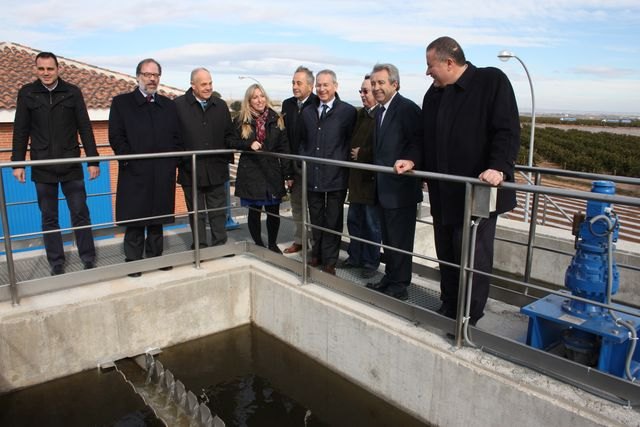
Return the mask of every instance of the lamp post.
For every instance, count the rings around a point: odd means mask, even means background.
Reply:
[[[245,79],[249,79],[255,81],[258,85],[262,86],[260,82],[255,78],[250,76],[238,76],[238,78],[242,80]]]
[[[516,55],[512,52],[504,50],[497,55],[500,60],[505,62],[512,58],[518,60],[523,67],[527,76],[530,88],[532,109],[531,114],[531,122],[530,137],[528,159],[528,166],[533,167],[534,138],[535,132],[535,99],[534,90],[530,74],[524,62]],[[528,222],[529,218],[529,194],[527,194],[525,202],[524,217],[525,222]],[[528,173],[528,184],[531,184],[532,180],[532,174],[530,170]]]

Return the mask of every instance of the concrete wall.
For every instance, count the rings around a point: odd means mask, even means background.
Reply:
[[[358,384],[429,423],[445,426],[515,425],[519,427],[556,426],[589,426],[640,425],[637,413],[602,400],[569,386],[474,349],[453,349],[440,331],[430,332],[398,317],[315,285],[299,286],[295,277],[287,279],[274,269],[266,267],[254,276],[252,317],[255,324]],[[278,274],[279,280],[272,280]]]
[[[140,279],[124,278],[110,282],[23,299],[19,308],[3,302],[0,306],[0,392],[23,387],[95,367],[99,363],[139,354],[152,347],[164,347],[251,322],[358,384],[420,418],[436,425],[456,426],[509,424],[524,427],[544,425],[553,426],[640,425],[637,413],[597,398],[587,393],[474,349],[453,349],[440,331],[423,329],[397,316],[314,284],[302,286],[298,276],[249,256],[203,262],[201,271],[185,265],[168,272],[144,273]]]
[[[176,268],[170,273],[159,272],[145,273],[137,279],[127,277],[112,281],[29,298],[23,298],[20,306],[13,308],[9,302],[0,303],[0,392],[36,384],[85,370],[95,368],[98,364],[144,353],[148,348],[165,347],[221,331],[250,322],[250,292],[251,274],[245,262],[239,268],[238,261],[223,259],[210,264],[208,269],[196,270],[189,267]]]

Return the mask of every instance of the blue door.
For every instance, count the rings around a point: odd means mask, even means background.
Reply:
[[[9,220],[10,234],[15,235],[42,231],[40,211],[37,204],[37,197],[34,183],[31,180],[31,170],[29,166],[26,170],[26,184],[21,184],[15,179],[10,168],[3,168],[2,173]],[[89,180],[85,163],[83,165],[87,195],[87,201],[90,212],[92,224],[110,223],[113,221],[110,183],[109,162],[104,160],[100,165],[100,176],[94,180]],[[70,215],[65,200],[59,200],[59,220],[61,228],[71,228]],[[62,190],[59,190],[59,198],[63,198]],[[0,236],[4,237],[3,231],[0,227]]]

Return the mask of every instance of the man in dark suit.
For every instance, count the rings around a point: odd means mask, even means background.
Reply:
[[[336,75],[331,69],[318,72],[316,79],[316,91],[318,98],[316,104],[304,109],[302,116],[304,131],[300,146],[300,154],[310,157],[347,161],[350,149],[350,142],[357,115],[356,109],[348,103],[341,101],[337,94],[338,84]],[[348,169],[341,167],[310,162],[307,180],[310,220],[313,225],[342,233],[344,222],[343,207],[348,186]],[[324,272],[335,275],[335,267],[338,260],[341,239],[339,235],[312,228],[313,240],[311,266],[322,266]]]
[[[370,79],[374,96],[379,105],[376,117],[376,125],[374,131],[374,164],[384,166],[394,166],[397,159],[419,159],[422,133],[420,117],[420,109],[415,103],[399,94],[400,82],[398,69],[393,64],[376,64],[372,70]],[[394,174],[378,173],[376,179],[376,190],[377,202],[381,209],[382,240],[383,244],[411,252],[413,248],[416,222],[417,206],[422,200],[421,182],[416,178]],[[412,256],[385,249],[385,275],[379,282],[366,284],[370,288],[379,291],[402,300],[408,299],[408,287],[411,282],[412,268]]]
[[[433,83],[426,93],[423,100],[424,147],[422,167],[427,171],[478,178],[497,187],[504,181],[513,182],[515,163],[520,145],[520,123],[514,92],[506,75],[497,68],[477,68],[466,60],[461,46],[451,37],[441,37],[430,43],[426,50],[427,75],[433,77]],[[428,179],[429,194],[437,255],[440,260],[459,265],[461,256],[465,187],[461,184]],[[495,209],[489,218],[481,220],[477,230],[474,269],[488,273],[492,272],[494,241],[497,215],[512,210],[516,206],[515,191],[498,189]],[[456,319],[459,277],[459,268],[440,264],[442,305],[438,312],[448,317]],[[489,292],[490,277],[474,273],[469,322],[473,325],[482,317]],[[410,162],[398,165],[401,171],[411,170],[414,166]]]
[[[77,134],[81,137],[85,153],[89,156],[98,156],[91,124],[83,97],[79,88],[59,78],[59,70],[57,58],[52,52],[40,52],[35,60],[37,80],[22,87],[18,94],[14,126],[12,161],[25,161],[28,141],[31,140],[30,160],[42,160],[81,157]],[[70,213],[71,221],[74,228],[91,225],[81,163],[60,165],[33,167],[31,177],[35,184],[39,207],[42,213],[42,231],[59,230],[58,211],[58,188],[62,188]],[[64,274],[65,257],[61,233],[56,232],[43,235],[46,254],[53,275]],[[79,253],[85,269],[94,268],[96,254],[91,228],[83,228],[74,231]],[[96,162],[88,164],[89,179],[96,179],[99,175],[99,166]],[[13,176],[21,183],[25,182],[25,167],[13,169]]]
[[[126,262],[142,259],[144,251],[147,257],[161,256],[163,249],[163,225],[174,221],[174,212],[177,158],[158,158],[152,159],[119,161],[116,203],[116,221],[134,221],[125,223],[124,251]],[[161,66],[156,60],[148,58],[140,62],[136,69],[137,80],[139,85],[131,92],[114,97],[109,116],[109,138],[111,146],[116,155],[139,154],[179,151],[183,149],[180,134],[180,128],[176,105],[172,100],[157,93],[161,72]],[[130,274],[131,277],[140,277],[140,272]],[[161,216],[160,218],[144,219],[153,216]],[[170,266],[162,269],[169,270]]]
[[[282,107],[281,111],[284,117],[285,125],[290,146],[290,153],[295,154],[299,154],[299,149],[302,130],[302,121],[301,116],[304,109],[311,105],[315,105],[318,97],[312,92],[315,80],[312,71],[305,67],[299,65],[294,74],[292,80],[292,90],[294,96],[283,101]],[[289,254],[299,252],[302,248],[302,184],[303,186],[300,166],[298,162],[294,162],[294,167],[293,184],[290,190],[290,201],[292,212],[292,218],[295,223],[294,239],[292,245],[283,250],[285,254]]]
[[[227,104],[222,100],[212,95],[213,89],[211,74],[204,68],[195,68],[191,74],[191,88],[175,100],[180,121],[182,138],[186,151],[223,149],[229,148],[234,135],[233,125]],[[198,210],[208,211],[197,215],[199,248],[207,247],[206,217],[208,217],[212,237],[211,246],[224,245],[227,240],[225,207],[226,203],[226,183],[229,179],[228,163],[233,161],[233,154],[198,156],[196,161],[197,171],[196,181],[198,197]],[[181,160],[177,182],[182,185],[188,211],[193,211],[193,175],[191,157]],[[189,219],[195,243],[194,215],[190,215]]]

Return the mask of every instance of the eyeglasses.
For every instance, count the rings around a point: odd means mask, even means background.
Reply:
[[[365,89],[361,89],[358,91],[360,94],[367,95],[369,92],[369,90]]]
[[[146,78],[159,78],[161,74],[159,73],[153,73],[145,72],[141,72],[140,75]]]

